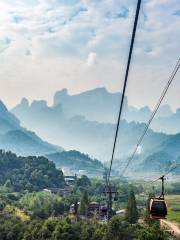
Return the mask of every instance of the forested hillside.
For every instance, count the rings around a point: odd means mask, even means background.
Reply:
[[[63,174],[61,170],[57,170],[54,163],[43,157],[32,157],[34,156],[26,157],[20,157],[10,152],[5,152],[1,150],[0,151],[0,185],[6,186],[10,188],[14,191],[21,191],[25,190],[32,191],[38,191],[48,187],[52,188],[55,187],[60,187],[64,186],[64,179]]]
[[[101,162],[95,159],[90,158],[88,155],[86,155],[74,150],[75,151],[67,151],[59,152],[47,155],[48,159],[54,161],[58,167],[62,168],[65,167],[69,168],[69,170],[75,171],[84,170],[87,172],[85,173],[94,174],[98,174],[98,173],[102,174],[104,170],[103,165]]]

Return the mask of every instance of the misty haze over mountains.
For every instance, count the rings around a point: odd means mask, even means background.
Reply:
[[[39,155],[48,156],[51,160],[55,161],[58,166],[72,168],[76,170],[82,167],[89,170],[96,167],[96,171],[102,171],[102,166],[96,159],[105,162],[109,161],[111,154],[113,141],[115,130],[115,121],[117,117],[118,108],[121,95],[120,93],[112,94],[108,92],[104,88],[100,88],[82,93],[74,96],[69,96],[66,89],[60,91],[55,94],[53,107],[47,106],[46,100],[37,101],[33,101],[31,106],[25,97],[10,113],[2,101],[0,104],[0,148],[14,152],[19,155],[27,156],[28,155]],[[168,105],[162,106],[154,123],[153,128],[158,126],[158,122],[162,121],[166,124],[176,129],[177,134],[171,134],[155,131],[150,128],[140,147],[130,170],[146,172],[149,168],[153,171],[162,171],[168,169],[171,165],[180,161],[180,134],[178,128],[175,123],[178,122],[180,111],[173,113]],[[142,121],[147,121],[151,112],[149,108],[145,107],[139,110],[128,105],[128,100],[126,97],[125,101],[124,118],[121,122],[115,156],[114,169],[119,172],[127,160],[144,129],[145,125]],[[165,127],[162,123],[161,128]],[[64,149],[68,152],[63,153]]]
[[[10,151],[18,155],[25,156],[30,156],[39,155],[44,156],[51,160],[55,162],[57,167],[64,168],[68,168],[72,172],[77,172],[80,170],[85,170],[87,174],[91,175],[96,174],[101,174],[103,171],[103,166],[101,162],[95,159],[90,158],[87,154],[83,154],[77,151],[65,151],[62,147],[56,146],[44,141],[40,138],[33,132],[26,129],[21,126],[20,122],[13,114],[8,111],[6,107],[2,101],[0,101],[0,149],[7,151]]]
[[[47,106],[46,100],[36,101],[36,100],[29,104],[28,100],[24,98],[12,111],[21,122],[23,126],[37,133],[43,139],[51,143],[62,147],[67,150],[76,150],[87,154],[102,161],[109,161],[111,154],[114,134],[115,132],[115,123],[117,119],[119,104],[121,97],[121,93],[110,93],[104,88],[99,88],[71,96],[67,93],[67,88],[55,93],[53,106]],[[145,171],[147,161],[151,158],[156,159],[157,164],[151,167],[156,171],[165,169],[175,162],[179,161],[180,151],[180,131],[178,122],[180,119],[180,108],[174,114],[168,105],[162,105],[152,125],[152,129],[149,129],[138,152],[134,166]],[[116,158],[121,159],[122,164],[132,152],[136,143],[142,132],[145,126],[144,122],[147,122],[152,111],[146,106],[140,109],[128,105],[128,100],[126,96],[124,107],[124,113],[119,132],[120,136],[117,143]],[[159,163],[164,160],[164,168],[161,169]]]
[[[57,116],[56,114],[63,114],[66,118],[70,118],[76,116],[81,116],[90,121],[96,121],[102,123],[116,123],[117,119],[117,115],[119,107],[119,103],[121,98],[121,93],[112,93],[108,92],[105,88],[99,88],[92,90],[88,91],[78,94],[72,96],[68,94],[67,89],[64,89],[55,93],[54,99],[54,103],[52,107],[48,107],[46,101],[42,100],[38,101],[34,100],[31,105],[26,98],[22,99],[21,103],[16,106],[12,111],[13,112],[23,118],[24,112],[22,111],[35,113],[39,110],[53,113]],[[176,121],[178,121],[180,116],[180,109],[177,109],[176,113],[173,113],[169,105],[162,105],[159,110],[156,116],[156,119],[152,125],[152,129],[156,128],[155,131],[162,131],[166,133],[178,133],[180,129]],[[146,106],[140,109],[128,105],[128,100],[125,96],[123,118],[129,122],[133,121],[138,122],[147,122],[151,113],[150,107]],[[162,123],[158,130],[158,123],[163,121],[168,127],[164,127]],[[172,127],[175,130],[171,130]]]
[[[40,138],[33,132],[29,131],[25,128],[21,127],[20,122],[13,114],[8,111],[6,107],[3,103],[4,102],[0,101],[0,149],[3,149],[9,151],[15,152],[16,154],[25,156],[30,155],[42,155],[56,151],[62,151],[62,148],[55,146],[44,141]]]
[[[108,92],[105,88],[96,88],[98,89],[91,90],[74,95],[69,95],[67,89],[63,89],[55,93],[54,98],[54,102],[52,107],[48,107],[46,100],[33,101],[31,105],[29,103],[27,99],[23,98],[20,104],[19,104],[11,110],[15,114],[26,124],[25,115],[27,113],[37,114],[37,111],[40,110],[44,112],[49,112],[49,116],[56,117],[64,115],[67,119],[77,116],[81,116],[90,121],[96,121],[100,123],[116,123],[120,100],[121,98],[121,93],[112,93]],[[171,110],[170,106],[166,104],[161,106],[151,126],[153,130],[166,133],[178,133],[180,129],[178,122],[180,118],[180,108],[177,109],[175,113]],[[152,111],[147,105],[139,109],[128,105],[128,100],[126,96],[125,98],[123,110],[123,117],[127,122],[136,121],[134,122],[146,123],[148,120]]]

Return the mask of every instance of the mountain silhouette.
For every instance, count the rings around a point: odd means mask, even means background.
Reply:
[[[44,141],[40,138],[33,132],[29,131],[21,126],[19,120],[10,112],[8,110],[2,101],[0,101],[0,148],[5,150],[12,151],[17,154],[20,155],[37,155],[51,153],[56,151],[60,151],[63,149],[62,148],[54,146]]]

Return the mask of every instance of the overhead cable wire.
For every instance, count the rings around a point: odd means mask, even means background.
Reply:
[[[175,166],[173,166],[166,172],[155,180],[144,179],[145,183],[144,181],[144,187],[146,184],[150,185],[148,184],[153,184],[159,180],[160,180],[164,177],[166,176],[177,168],[180,167],[180,163],[176,164]],[[149,197],[149,195],[148,194],[144,194],[144,198],[145,196]]]
[[[177,168],[180,167],[180,163],[179,163],[174,166],[175,167],[170,168],[170,170],[165,173],[160,177],[155,180],[150,182],[152,185],[154,183],[163,177],[165,177],[166,176]]]
[[[151,115],[149,120],[145,126],[144,130],[137,143],[134,150],[125,167],[120,176],[121,177],[123,176],[129,166],[131,162],[134,158],[135,155],[142,141],[148,130],[150,125],[158,110],[168,90],[178,71],[180,67],[180,58],[179,58],[169,79],[160,97],[157,104],[156,105]]]
[[[107,178],[107,183],[109,184],[110,177],[112,168],[112,164],[114,159],[114,156],[116,145],[118,135],[119,127],[121,119],[122,111],[125,95],[128,78],[132,55],[135,38],[137,26],[139,14],[141,4],[141,0],[138,0],[137,5],[136,12],[135,16],[133,29],[132,34],[130,46],[128,58],[127,65],[126,69],[124,82],[123,86],[123,90],[121,99],[119,112],[118,117],[117,125],[116,128],[114,141],[113,146],[112,153],[109,170]]]

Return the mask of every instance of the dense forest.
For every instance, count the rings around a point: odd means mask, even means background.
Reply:
[[[48,240],[110,240],[128,240],[132,239],[137,240],[169,240],[169,234],[160,229],[159,225],[146,226],[146,227],[138,225],[132,225],[127,222],[121,220],[120,218],[115,216],[110,221],[107,225],[90,222],[86,222],[82,221],[78,222],[72,222],[69,218],[62,219],[55,217],[48,218],[47,220],[34,220],[28,223],[23,222],[17,218],[9,217],[0,221],[0,227],[1,239],[4,240],[8,239],[9,240]]]
[[[89,178],[84,175],[77,177],[73,184],[69,185],[65,182],[62,171],[57,170],[54,163],[43,157],[20,157],[10,152],[5,152],[0,150],[0,169],[1,173],[0,182],[0,239],[3,240],[60,240],[119,240],[167,240],[172,239],[170,234],[162,229],[157,221],[150,221],[147,213],[147,201],[149,193],[158,195],[160,192],[160,184],[153,189],[143,181],[129,182],[125,179],[113,179],[111,184],[116,188],[118,193],[117,198],[113,203],[113,209],[110,222],[99,216],[96,212],[90,212],[89,207],[92,203],[99,204],[99,206],[106,206],[107,200],[104,194],[105,186],[105,182],[103,178]],[[171,183],[166,186],[166,193],[175,194],[180,194],[180,183]],[[50,189],[71,189],[70,193],[64,192],[62,195],[58,192],[51,192]],[[120,209],[125,210],[125,214],[121,216],[115,213]]]
[[[102,185],[100,182],[94,181],[88,181],[84,178],[75,186],[74,196],[65,197],[61,197],[55,194],[51,194],[46,192],[22,193],[18,194],[12,193],[5,193],[5,189],[1,188],[0,201],[0,240],[45,240],[43,239],[51,240],[109,240],[145,240],[166,240],[170,239],[170,234],[159,228],[161,227],[157,222],[148,222],[141,211],[136,206],[136,201],[135,196],[132,190],[128,194],[127,214],[123,217],[113,216],[109,222],[101,222],[93,218],[85,217],[88,202],[94,198],[93,190],[97,186],[99,186],[99,193],[100,195]],[[71,219],[68,213],[70,204],[80,199],[80,207],[77,211],[75,219]],[[144,217],[145,224],[138,224],[138,219]],[[125,204],[124,200],[120,200],[121,204]],[[84,190],[88,188],[88,192]]]
[[[27,190],[31,192],[41,190],[48,187],[61,187],[65,184],[63,174],[61,170],[56,169],[55,164],[44,157],[28,156],[30,157],[18,157],[17,155],[10,152],[5,152],[0,149],[0,173],[1,171],[0,180],[0,184],[10,187],[14,191],[20,191]]]

